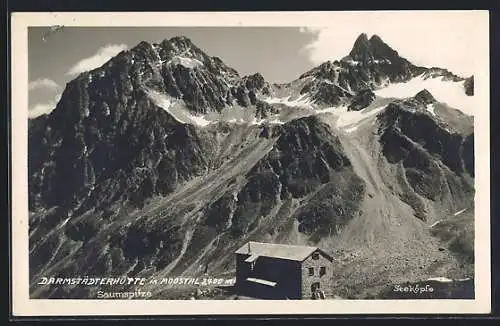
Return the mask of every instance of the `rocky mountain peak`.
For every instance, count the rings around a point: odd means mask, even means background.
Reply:
[[[161,44],[162,50],[171,55],[177,55],[190,58],[195,58],[204,61],[210,58],[204,51],[199,48],[188,38],[184,36],[177,36],[169,39],[165,39]]]
[[[194,45],[192,41],[187,37],[183,35],[179,35],[181,36],[176,36],[169,39],[169,42],[185,48],[190,47]]]
[[[329,61],[325,61],[318,66],[303,74],[298,78],[300,79],[310,77],[323,78],[327,78],[331,79],[334,75],[334,71],[340,69],[340,65],[337,60],[336,62]]]
[[[319,105],[335,106],[344,103],[350,103],[351,110],[360,110],[373,100],[374,95],[366,90],[373,90],[389,83],[395,83],[404,82],[424,72],[426,68],[417,67],[404,58],[400,57],[398,53],[387,44],[377,35],[372,35],[369,39],[366,33],[362,33],[357,38],[350,53],[339,61],[327,61],[301,75],[299,79],[306,80],[301,90],[301,94],[309,93],[314,102]],[[357,94],[356,98],[350,98]]]
[[[152,44],[146,41],[142,41],[137,44],[137,45],[132,48],[132,50],[144,50],[148,49],[149,50],[151,48]]]
[[[366,61],[369,59],[373,59],[372,47],[368,39],[367,34],[363,33],[358,36],[358,37],[354,43],[353,47],[349,55],[353,60]]]
[[[426,89],[424,89],[416,94],[414,98],[416,100],[425,105],[431,104],[436,102],[436,100],[430,92]]]
[[[370,37],[369,41],[372,45],[378,43],[383,43],[385,44],[380,36],[376,34],[374,34]]]
[[[260,90],[261,89],[265,86],[266,82],[263,76],[259,73],[255,73],[255,74],[243,77],[243,80],[245,80],[245,86],[249,89],[256,89]]]
[[[377,35],[376,34],[371,37],[369,41],[372,48],[373,54],[376,60],[377,59],[391,59],[399,56],[398,52],[393,49],[387,44]]]
[[[372,62],[376,60],[389,60],[399,57],[398,52],[393,49],[382,40],[379,36],[375,34],[369,40],[366,33],[361,33],[358,37],[354,43],[352,50],[349,54],[349,58],[353,60],[363,62],[363,63]]]

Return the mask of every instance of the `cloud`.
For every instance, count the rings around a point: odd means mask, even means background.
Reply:
[[[474,51],[477,33],[474,29],[476,17],[453,13],[399,12],[369,12],[371,13],[348,14],[338,14],[331,25],[327,27],[301,27],[299,32],[312,34],[311,41],[301,49],[306,52],[312,64],[319,64],[329,60],[338,60],[349,54],[356,39],[361,33],[366,33],[370,37],[374,34],[378,35],[402,56],[417,65],[434,66],[448,69],[455,73],[467,76],[474,73],[477,64]]]
[[[61,97],[61,94],[57,94],[52,101],[45,103],[38,103],[32,107],[28,110],[28,118],[32,119],[37,117],[41,115],[50,113],[55,108]]]
[[[81,60],[72,67],[68,71],[65,75],[77,75],[83,72],[91,70],[100,67],[110,59],[115,56],[120,52],[127,49],[127,45],[123,44],[108,44],[101,48],[93,55],[87,58]]]
[[[29,109],[28,114],[28,118],[30,118],[32,119],[37,117],[43,114],[47,114],[51,112],[54,108],[54,105],[52,104],[38,104],[33,107]]]
[[[59,89],[60,86],[54,81],[50,79],[46,78],[42,78],[38,79],[34,80],[36,81],[29,82],[28,86],[29,90],[33,90],[43,88],[54,90]]]

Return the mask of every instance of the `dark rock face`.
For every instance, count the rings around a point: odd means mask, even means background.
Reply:
[[[473,186],[465,182],[464,175],[468,174],[473,177],[471,164],[474,160],[474,152],[471,146],[471,138],[473,141],[473,134],[465,137],[448,129],[450,127],[439,124],[433,117],[414,105],[422,102],[406,101],[390,103],[384,113],[378,116],[380,124],[379,131],[383,154],[390,164],[402,164],[405,174],[405,178],[412,190],[401,195],[401,199],[414,208],[417,217],[425,219],[424,207],[420,200],[415,194],[433,201],[438,200],[441,195],[443,187],[449,187],[452,193],[456,193],[457,201],[461,200],[459,193],[473,193]],[[429,94],[424,93],[426,100]]]
[[[206,218],[204,224],[210,227],[212,227],[220,231],[224,230],[228,226],[237,206],[238,200],[237,194],[227,193],[211,205],[208,209],[206,214]]]
[[[366,63],[379,59],[382,60],[387,60],[396,59],[398,62],[400,59],[398,53],[385,43],[383,41],[378,35],[373,35],[369,40],[365,33],[361,33],[356,40],[350,53],[349,52],[349,57],[356,61],[360,61]]]
[[[329,127],[313,116],[295,120],[267,131],[268,137],[277,137],[275,145],[246,175],[246,184],[236,192],[228,192],[210,206],[206,214],[205,225],[224,232],[228,227],[233,237],[245,236],[252,232],[279,202],[291,198],[304,198],[312,193],[317,193],[292,217],[300,222],[299,231],[314,236],[324,235],[337,230],[359,212],[360,203],[365,193],[365,184],[353,171],[350,162],[345,155],[339,139],[331,133]]]
[[[464,137],[456,133],[451,132],[444,127],[440,125],[430,116],[417,111],[411,111],[405,108],[401,103],[397,104],[389,104],[387,109],[382,116],[383,122],[386,127],[385,131],[393,135],[399,135],[403,137],[393,144],[402,144],[396,146],[397,150],[389,147],[392,142],[391,137],[382,135],[382,141],[386,140],[384,150],[384,154],[391,161],[398,161],[407,157],[409,149],[418,144],[432,155],[438,156],[443,163],[452,171],[458,173],[466,172],[463,162],[460,149],[464,141]],[[467,157],[473,153],[462,153]],[[404,137],[408,141],[402,141]]]
[[[49,115],[31,121],[29,143],[30,207],[60,205],[71,206],[86,200],[89,196],[98,201],[109,203],[118,199],[129,200],[140,205],[144,199],[155,193],[167,194],[173,190],[177,184],[206,169],[209,163],[203,155],[206,146],[210,147],[210,136],[199,138],[193,126],[183,126],[167,113],[149,100],[144,91],[150,89],[168,94],[176,98],[182,98],[188,109],[200,113],[206,113],[208,109],[219,111],[236,101],[243,106],[256,105],[258,114],[264,117],[275,111],[273,107],[255,97],[258,92],[268,92],[268,85],[259,73],[241,79],[233,69],[226,66],[220,59],[208,56],[185,37],[176,37],[158,44],[141,43],[129,51],[122,52],[98,69],[84,73],[68,84],[55,110]]]
[[[176,253],[180,250],[182,243],[181,230],[176,226],[165,225],[162,226],[155,224],[135,223],[127,229],[121,237],[119,235],[111,243],[122,249],[125,260],[132,261],[137,258],[143,266],[148,266],[151,261],[158,270],[162,269],[176,257]]]
[[[465,80],[463,78],[456,75],[449,71],[450,70],[434,67],[430,67],[432,68],[426,68],[421,70],[422,76],[424,79],[433,78],[440,78],[445,81],[450,81],[457,82]]]
[[[300,197],[305,195],[321,184],[329,181],[330,170],[337,170],[350,165],[349,161],[342,152],[342,147],[338,139],[332,135],[327,126],[319,121],[317,117],[308,117],[291,121],[283,126],[275,147],[250,173],[265,171],[272,171],[278,175],[282,184],[281,193],[283,198],[289,194],[294,197]]]
[[[206,151],[210,152],[210,138],[199,135],[193,126],[179,124],[165,111],[157,107],[143,94],[139,92],[132,94],[126,99],[128,107],[117,101],[109,100],[110,114],[103,116],[94,107],[86,117],[84,107],[71,105],[67,98],[73,88],[72,84],[67,90],[57,109],[49,117],[39,121],[34,121],[34,124],[45,124],[44,136],[40,135],[42,127],[36,127],[30,140],[30,147],[35,149],[30,156],[30,208],[45,204],[49,207],[53,205],[72,206],[77,202],[82,203],[88,199],[89,205],[98,206],[121,199],[141,205],[144,199],[155,193],[168,193],[174,189],[177,183],[205,170],[210,163],[202,154]],[[88,96],[89,90],[78,88],[81,93],[73,95],[77,98]],[[82,79],[74,81],[77,86]]]
[[[294,217],[300,222],[299,227],[299,231],[309,234],[314,234],[313,239],[320,239],[321,237],[335,234],[353,218],[360,213],[360,204],[364,197],[366,190],[364,181],[351,171],[349,170],[342,173],[334,173],[331,177],[331,181],[327,183],[303,206],[295,213]]]
[[[334,106],[341,104],[344,99],[352,96],[350,93],[341,87],[333,84],[329,82],[319,82],[315,83],[310,83],[304,86],[300,94],[309,93],[314,102],[321,105]]]
[[[262,75],[258,73],[256,73],[256,74],[248,76],[243,77],[243,80],[247,89],[249,90],[256,91],[260,91],[265,88],[267,89],[263,92],[265,93],[269,92],[268,88],[269,86]]]
[[[45,131],[43,136],[36,132],[30,139],[29,147],[35,149],[31,158],[30,171],[31,197],[34,201],[30,202],[30,207],[37,206],[36,197],[50,206],[71,204],[89,190],[100,185],[104,181],[113,177],[113,173],[132,165],[134,158],[140,160],[139,152],[145,148],[147,144],[165,135],[165,126],[175,126],[175,121],[165,112],[157,108],[142,94],[131,94],[129,98],[125,98],[127,104],[123,104],[118,98],[107,99],[112,109],[108,115],[95,108],[89,109],[85,99],[90,97],[84,77],[69,84],[58,106],[46,120],[34,121],[34,124],[44,124]],[[137,133],[133,127],[146,124],[148,129],[146,133]],[[82,99],[79,104],[73,105],[72,98]],[[129,105],[134,109],[129,109],[124,105]],[[43,169],[43,165],[50,169]],[[37,152],[44,155],[36,155]]]
[[[348,107],[349,112],[350,111],[358,111],[363,109],[367,107],[372,103],[376,96],[375,95],[370,89],[360,90],[352,99],[351,102]]]
[[[374,35],[368,40],[366,34],[361,34],[356,41],[348,57],[342,60],[347,62],[354,60],[356,66],[360,66],[361,69],[365,69],[369,74],[384,75],[391,81],[404,81],[413,76],[417,69],[409,62],[404,58],[400,57],[398,53],[385,43],[382,40],[379,36]]]
[[[306,196],[317,190],[322,189],[294,216],[300,223],[299,231],[311,234],[318,232],[324,235],[324,231],[334,230],[345,223],[357,213],[361,199],[364,195],[365,187],[364,182],[353,173],[351,164],[343,152],[343,148],[337,137],[332,134],[327,126],[315,117],[308,117],[291,121],[283,126],[275,146],[248,174],[251,181],[253,178],[266,179],[266,188],[269,193],[266,197],[272,205],[279,198],[284,199],[292,197],[299,198]]]
[[[366,33],[362,33],[357,38],[349,55],[351,57],[355,60],[363,61],[367,61],[371,59],[373,59],[373,53],[372,51],[370,42]]]
[[[464,87],[466,95],[471,96],[475,95],[474,94],[474,76],[472,76],[468,78],[464,81]]]
[[[270,115],[279,113],[279,110],[275,107],[262,100],[256,100],[256,119],[264,119],[269,117]]]
[[[168,66],[163,69],[163,74],[168,83],[167,91],[172,96],[176,98],[182,98],[190,109],[198,113],[206,113],[209,108],[219,111],[223,109],[227,104],[231,104],[231,102],[227,97],[229,90],[223,81],[214,74],[208,74],[204,71],[197,69],[193,70],[180,65],[175,66]],[[219,96],[223,94],[227,96]],[[204,84],[206,79],[207,84]]]
[[[281,190],[281,184],[278,176],[271,171],[265,171],[258,173],[254,173],[248,176],[248,182],[238,194],[238,206],[234,214],[231,229],[233,236],[239,236],[250,233],[258,224],[261,218],[269,214],[271,209],[277,203]]]
[[[433,96],[428,90],[424,89],[415,95],[414,99],[425,105],[431,104],[436,102],[435,98]]]

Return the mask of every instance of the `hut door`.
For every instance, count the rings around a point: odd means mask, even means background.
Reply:
[[[316,282],[311,285],[311,294],[313,299],[319,299],[320,285],[320,283],[318,282]]]

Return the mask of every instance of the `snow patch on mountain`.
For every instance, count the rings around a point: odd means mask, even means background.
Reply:
[[[448,283],[453,282],[453,280],[445,277],[435,277],[427,279],[427,281],[434,281],[442,283]]]
[[[206,117],[202,116],[190,115],[190,118],[193,123],[200,126],[206,126],[211,123],[213,122],[204,118]]]
[[[273,119],[268,121],[269,124],[276,124],[281,125],[287,123],[283,121],[276,118]]]
[[[250,123],[252,125],[258,125],[262,124],[265,120],[262,119],[258,120],[255,118],[254,117]]]
[[[385,105],[381,106],[375,107],[368,107],[362,110],[358,111],[349,111],[348,107],[344,106],[336,107],[330,107],[323,109],[317,110],[318,114],[326,113],[330,113],[337,117],[336,126],[343,129],[346,129],[347,132],[351,132],[357,129],[357,127],[368,119],[375,116],[387,106]]]
[[[313,108],[312,103],[313,105],[313,101],[309,98],[308,99],[307,94],[304,94],[294,99],[293,96],[284,97],[280,98],[276,97],[269,97],[261,99],[269,104],[280,104],[292,107],[300,107]]]
[[[179,56],[174,56],[172,59],[167,62],[167,64],[177,65],[181,65],[185,67],[185,68],[192,69],[197,68],[203,66],[202,62],[194,58],[190,58]]]
[[[160,93],[150,89],[146,89],[146,93],[151,100],[159,107],[160,107],[166,111],[176,120],[181,123],[193,124],[199,126],[204,127],[208,125],[214,121],[207,120],[205,116],[201,116],[192,114],[187,110],[183,106],[179,101],[165,94]]]
[[[357,130],[359,126],[357,125],[353,126],[355,127],[351,127],[347,129],[344,130],[346,131],[344,132],[351,133]]]
[[[72,216],[68,217],[57,227],[57,229],[61,229],[62,228],[67,224],[71,217]]]
[[[368,63],[383,64],[381,63],[391,64],[391,61],[387,59],[378,60],[378,59],[371,60],[372,59],[368,60]]]
[[[201,127],[205,127],[211,124],[219,122],[224,122],[241,125],[259,125],[266,121],[262,119],[257,120],[254,111],[249,109],[236,106],[224,109],[220,112],[210,111],[206,114],[202,115],[193,114],[186,108],[182,100],[175,99],[168,95],[149,89],[145,90],[150,99],[159,107],[160,107],[166,111],[176,120],[181,123],[190,124]]]
[[[361,65],[361,61],[358,61],[350,59],[345,61],[347,62],[347,63],[352,66],[357,66]]]
[[[229,123],[234,124],[245,124],[248,123],[244,120],[240,118],[241,119],[232,118],[226,121]]]
[[[239,106],[240,105],[236,105],[224,108],[221,112],[209,112],[210,120],[213,120],[225,122],[233,124],[243,125],[248,124],[253,124],[257,123],[255,116],[255,110]]]
[[[423,89],[427,89],[434,97],[439,102],[445,103],[450,106],[461,111],[465,114],[472,116],[474,115],[475,100],[475,96],[467,96],[464,91],[463,85],[463,81],[454,82],[452,81],[446,81],[439,77],[433,78],[424,78],[424,75],[422,74],[406,82],[390,84],[389,86],[373,91],[377,96],[389,98],[407,98],[412,97]]]
[[[426,108],[432,115],[436,115],[436,113],[434,111],[434,104],[428,104],[426,107]]]

